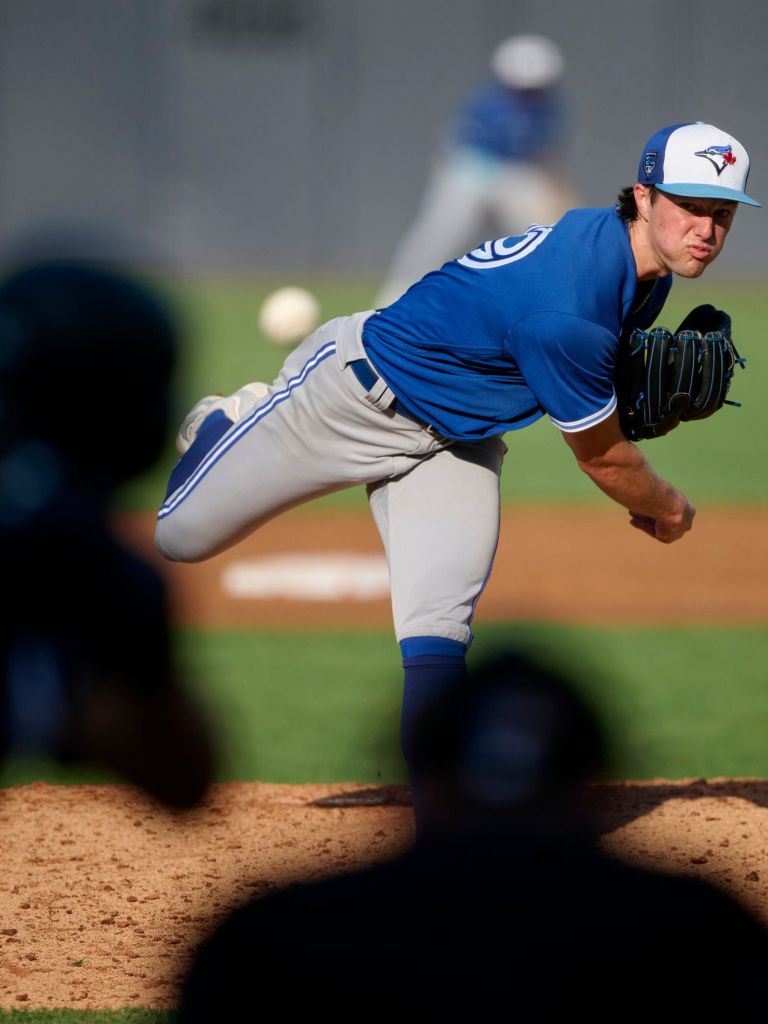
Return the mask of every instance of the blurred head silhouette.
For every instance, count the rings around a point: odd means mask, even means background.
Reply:
[[[108,490],[147,468],[158,456],[167,430],[170,386],[177,341],[171,317],[157,296],[132,276],[86,260],[50,259],[18,267],[0,283],[0,430],[7,446],[19,441],[52,449],[73,475],[93,487]]]
[[[420,830],[425,834],[465,827],[505,828],[518,826],[522,821],[545,823],[569,819],[578,807],[583,785],[602,770],[607,750],[602,728],[584,700],[564,677],[548,668],[532,654],[505,652],[491,657],[470,672],[463,682],[423,712],[415,737],[412,771],[422,797]]]
[[[0,284],[0,557],[14,594],[0,629],[0,752],[41,753],[61,760],[94,762],[112,769],[171,807],[189,807],[200,801],[212,775],[213,752],[206,717],[179,681],[168,618],[165,584],[156,571],[115,537],[107,512],[114,488],[153,464],[167,434],[170,387],[177,344],[176,328],[164,301],[132,271],[88,257],[48,256],[36,261],[17,260]]]

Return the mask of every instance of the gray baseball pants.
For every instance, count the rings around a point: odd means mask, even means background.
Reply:
[[[222,436],[181,486],[168,496],[158,515],[156,546],[169,559],[194,563],[222,551],[282,512],[321,495],[359,484],[366,484],[371,508],[384,544],[390,572],[393,615],[397,641],[416,636],[442,637],[469,645],[474,607],[487,579],[494,557],[499,531],[499,473],[506,448],[500,436],[469,444],[452,442],[394,408],[395,397],[381,378],[367,391],[348,364],[366,356],[360,334],[368,312],[324,323],[289,355],[277,379],[249,413]]]

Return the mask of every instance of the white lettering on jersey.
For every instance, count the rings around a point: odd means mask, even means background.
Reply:
[[[457,261],[462,266],[479,269],[494,268],[506,265],[524,258],[536,249],[548,236],[553,226],[531,225],[523,236],[510,236],[492,241],[485,242],[482,246],[469,253]]]

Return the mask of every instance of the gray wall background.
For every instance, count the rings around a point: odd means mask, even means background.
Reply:
[[[381,274],[415,209],[443,126],[466,89],[486,77],[487,57],[497,41],[513,32],[534,31],[552,36],[566,54],[571,133],[563,161],[586,205],[608,205],[619,186],[632,182],[642,143],[657,128],[678,121],[704,119],[727,129],[746,145],[753,159],[750,192],[768,201],[768,142],[765,129],[767,4],[754,0],[647,0],[640,6],[628,0],[187,0],[0,0],[0,222],[5,242],[38,225],[84,223],[135,234],[186,271],[244,268]],[[743,209],[718,272],[760,275],[768,263],[765,212]]]

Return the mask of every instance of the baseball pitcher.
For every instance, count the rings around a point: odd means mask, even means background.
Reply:
[[[629,515],[629,523],[663,544],[675,542],[692,528],[695,510],[686,496],[656,473],[634,439],[665,433],[681,420],[708,415],[723,404],[737,359],[726,315],[702,306],[676,331],[648,331],[661,312],[675,275],[697,279],[721,252],[739,205],[761,206],[745,192],[749,165],[747,151],[731,134],[698,121],[664,128],[651,137],[641,155],[636,183],[620,192],[617,206],[569,211],[554,225],[533,225],[522,235],[492,240],[424,277],[388,308],[340,317],[321,326],[290,354],[272,385],[250,384],[229,397],[206,397],[191,410],[178,435],[182,457],[173,470],[157,524],[156,546],[169,559],[193,562],[220,552],[281,512],[317,496],[364,483],[389,562],[394,622],[406,672],[401,736],[407,761],[411,725],[423,705],[463,675],[474,609],[491,570],[499,527],[499,476],[506,448],[502,437],[547,416],[562,433],[581,470]]]

